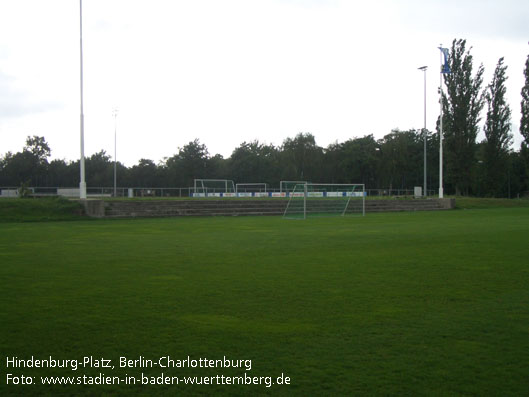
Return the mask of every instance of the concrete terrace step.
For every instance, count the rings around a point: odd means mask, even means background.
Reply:
[[[286,201],[272,201],[268,202],[264,201],[256,200],[232,201],[229,199],[210,201],[211,200],[193,200],[188,200],[149,202],[107,202],[105,205],[105,217],[158,217],[191,216],[225,216],[248,215],[281,215],[284,211],[286,205]]]
[[[217,200],[201,199],[196,199],[182,200],[150,200],[146,201],[126,200],[107,201],[99,200],[89,200],[85,201],[86,212],[89,216],[115,218],[148,217],[208,216],[270,215],[282,215],[289,200],[281,199],[264,199],[242,200],[226,198]],[[418,199],[374,200],[368,199],[366,203],[366,213],[401,211],[428,211],[453,209],[455,205],[455,199]],[[348,212],[358,212],[358,203],[354,204]],[[329,199],[321,199],[321,203]]]
[[[191,209],[161,210],[138,210],[134,211],[112,210],[105,211],[105,217],[127,217],[156,216],[197,216],[220,215],[281,215],[285,211],[282,209],[277,210],[273,209],[266,210],[261,208],[227,209],[223,208],[199,209]]]
[[[105,202],[105,215],[112,216],[131,214],[142,214],[149,215],[152,213],[157,213],[161,215],[189,215],[217,213],[247,213],[251,212],[262,213],[283,213],[286,203],[282,202],[269,203],[256,201],[230,202],[229,199],[219,201],[211,202],[191,200],[192,201],[176,201],[170,202],[166,201],[142,203],[144,202]]]

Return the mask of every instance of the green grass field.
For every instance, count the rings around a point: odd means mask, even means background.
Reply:
[[[526,395],[529,384],[529,208],[498,208],[436,212],[369,214],[363,218],[321,218],[298,222],[272,217],[192,218],[9,223],[0,223],[0,281],[2,296],[0,310],[0,395],[301,395]],[[236,376],[271,377],[275,382],[282,373],[290,378],[290,385],[166,385],[40,386],[40,376],[112,376],[157,377],[163,372],[167,376]],[[141,356],[156,361],[161,357],[251,360],[251,368],[119,368],[119,358],[137,359]],[[115,368],[6,368],[6,357],[82,360],[87,357],[111,359]],[[36,385],[7,385],[7,374],[32,376]]]

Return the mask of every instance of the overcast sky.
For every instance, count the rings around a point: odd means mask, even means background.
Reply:
[[[423,74],[418,67],[427,65],[427,128],[433,130],[439,113],[438,96],[440,58],[438,45],[449,47],[454,38],[466,38],[475,60],[475,70],[481,62],[485,67],[485,84],[489,83],[498,59],[503,56],[508,67],[507,95],[513,114],[514,150],[519,148],[520,93],[523,83],[523,69],[529,50],[529,0],[374,0],[368,1],[299,0],[84,0],[83,5],[85,152],[87,156],[102,150],[114,155],[114,128],[113,107],[117,107],[118,160],[131,167],[142,157],[158,161],[176,154],[179,148],[196,138],[206,145],[211,155],[220,154],[227,158],[242,141],[257,141],[277,145],[300,132],[311,132],[320,146],[372,134],[378,139],[396,129],[423,128]],[[79,159],[79,0],[0,0],[0,155],[21,150],[28,135],[44,136],[52,148],[52,158]]]

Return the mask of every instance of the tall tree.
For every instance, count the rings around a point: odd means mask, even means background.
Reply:
[[[310,133],[298,133],[294,139],[288,138],[283,142],[282,148],[282,180],[302,180],[314,182],[318,182],[323,174],[322,169],[323,153],[323,149],[316,144],[314,135]]]
[[[171,186],[180,187],[186,187],[193,186],[194,179],[199,178],[208,178],[208,166],[209,154],[206,146],[200,143],[199,139],[195,139],[183,147],[179,149],[179,153],[166,160],[167,173],[170,178],[169,182]]]
[[[379,167],[379,158],[378,160],[379,145],[375,140],[373,135],[368,135],[361,138],[356,138],[348,140],[341,145],[341,158],[339,159],[340,183],[362,183],[369,187],[376,187],[376,172]]]
[[[57,159],[50,162],[48,168],[48,186],[53,187],[68,187],[77,186],[79,183],[79,167],[78,163],[68,163],[64,160],[60,159]]]
[[[130,176],[132,180],[135,187],[158,187],[158,170],[153,160],[147,159],[142,159],[139,160],[138,164],[133,166],[130,170]]]
[[[231,178],[241,183],[259,183],[278,184],[278,153],[276,148],[272,145],[265,145],[256,140],[250,143],[244,142],[232,152],[229,161],[229,173]]]
[[[42,164],[47,163],[47,158],[51,155],[51,150],[49,146],[44,137],[35,136],[31,137],[28,136],[26,139],[26,146],[24,147],[24,151],[31,153],[31,154],[37,163]]]
[[[522,89],[521,93],[522,97],[521,106],[521,111],[520,132],[524,139],[526,145],[529,146],[529,55],[528,55],[525,66],[524,74],[525,78],[525,83]]]
[[[381,163],[379,169],[379,176],[383,186],[387,186],[391,189],[408,189],[421,184],[423,177],[423,170],[421,161],[423,154],[423,138],[419,132],[414,130],[406,131],[395,130],[377,142],[379,143],[381,155]]]
[[[486,181],[487,189],[491,195],[498,196],[503,193],[507,181],[509,148],[512,143],[513,137],[511,133],[511,111],[509,106],[506,102],[506,88],[505,83],[507,79],[506,73],[507,67],[504,63],[504,59],[502,56],[499,60],[494,73],[492,81],[489,85],[485,94],[487,105],[487,113],[484,131],[486,136],[485,155]]]
[[[522,177],[524,190],[529,190],[529,55],[528,55],[524,69],[525,83],[521,92],[522,97],[521,106],[520,134],[524,137],[524,141],[521,146],[521,150],[520,154],[523,161],[521,163],[525,165],[523,169]]]
[[[31,137],[27,136],[26,144],[21,152],[14,154],[8,153],[5,157],[3,163],[3,170],[5,181],[8,185],[17,186],[22,183],[26,183],[32,186],[45,186],[47,177],[48,165],[48,158],[51,152],[49,146],[43,137],[35,136]]]
[[[105,150],[102,150],[93,154],[85,159],[87,172],[86,175],[86,181],[89,186],[108,187],[113,185],[113,163],[111,160],[111,156],[107,154]]]
[[[480,65],[475,75],[473,75],[473,57],[466,48],[466,40],[453,40],[449,60],[451,74],[443,74],[447,89],[442,98],[443,116],[444,149],[447,181],[455,190],[456,194],[468,193],[472,180],[472,170],[474,163],[476,144],[476,138],[479,130],[480,114],[484,105],[484,96],[482,90],[484,67]]]
[[[328,183],[344,183],[344,180],[342,176],[341,167],[340,163],[343,156],[342,144],[337,141],[330,144],[324,151],[322,171],[322,179]]]

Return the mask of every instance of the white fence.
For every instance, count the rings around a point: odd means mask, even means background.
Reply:
[[[130,188],[118,187],[116,190],[116,197],[190,197],[193,191],[193,187],[185,188],[148,188],[143,187],[139,188],[135,187]],[[53,196],[61,196],[73,198],[79,197],[79,188],[40,187],[29,187],[32,196],[38,197]],[[87,196],[96,198],[99,197],[114,197],[114,187],[87,187]],[[0,197],[18,197],[18,188],[14,187],[0,187]]]
[[[194,192],[194,187],[170,188],[148,187],[118,187],[116,191],[116,197],[126,198],[135,197],[156,197],[160,198],[181,197],[192,197]],[[55,196],[61,196],[74,198],[79,196],[79,188],[39,187],[30,187],[31,195],[36,197]],[[414,197],[414,189],[365,189],[367,197]],[[87,196],[95,198],[100,197],[114,197],[114,187],[87,187]],[[18,197],[18,187],[0,187],[0,198],[11,198]],[[280,193],[280,189],[268,189],[265,195],[259,197],[271,196],[272,197],[281,197]],[[220,193],[224,193],[224,189],[208,189],[208,195],[213,197]],[[428,190],[428,196],[436,196],[438,191],[432,190]]]

